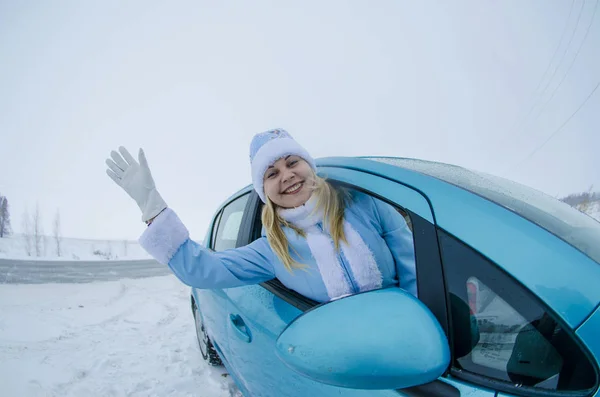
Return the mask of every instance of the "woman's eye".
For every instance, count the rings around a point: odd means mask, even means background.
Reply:
[[[289,164],[290,167],[296,165],[298,162],[298,160],[292,160]]]
[[[274,172],[270,173],[267,175],[268,180],[269,179],[270,179],[276,175],[276,173]]]

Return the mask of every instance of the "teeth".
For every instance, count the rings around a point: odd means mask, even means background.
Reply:
[[[287,189],[286,189],[284,193],[289,193],[293,192],[297,190],[301,187],[301,183],[297,183],[299,184],[294,185]]]

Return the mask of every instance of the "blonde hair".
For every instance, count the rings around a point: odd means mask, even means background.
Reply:
[[[338,251],[340,247],[340,241],[347,242],[343,227],[345,202],[348,193],[343,189],[334,187],[324,179],[314,175],[315,181],[313,194],[317,194],[317,201],[316,208],[323,210],[324,217],[323,222],[329,225],[329,230],[334,243],[335,250]],[[287,238],[283,230],[282,226],[288,227],[303,237],[306,237],[304,231],[289,223],[278,214],[276,205],[266,196],[266,203],[262,210],[262,223],[266,230],[267,238],[272,249],[282,262],[287,270],[291,272],[294,268],[299,269],[304,269],[306,265],[295,262],[292,258],[289,251],[290,246]]]

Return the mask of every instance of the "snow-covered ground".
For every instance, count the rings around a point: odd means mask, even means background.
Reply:
[[[224,370],[207,366],[202,359],[197,346],[189,299],[189,288],[180,283],[174,276],[158,277],[83,284],[0,285],[0,395],[9,397],[16,396],[202,396],[207,397],[236,395],[235,387]]]
[[[28,240],[23,234],[16,234],[11,236],[0,238],[0,258],[14,259],[57,260],[80,260],[84,261],[107,260],[119,260],[152,259],[136,241],[122,240],[96,240],[72,238],[62,238],[60,245],[60,257],[57,253],[57,244],[55,239],[50,236],[42,236],[39,246],[39,250],[36,252],[34,241]]]

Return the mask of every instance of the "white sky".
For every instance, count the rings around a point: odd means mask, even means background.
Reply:
[[[511,178],[555,196],[600,187],[600,88],[563,130],[533,156],[522,162],[533,150],[544,142],[580,105],[600,80],[600,10],[592,20],[597,0],[576,0],[570,15],[572,0],[492,1],[202,1],[109,1],[95,2],[0,1],[0,193],[9,197],[13,228],[19,233],[25,207],[31,212],[38,201],[48,234],[56,208],[60,208],[64,236],[107,239],[137,238],[144,228],[137,205],[105,175],[105,160],[111,150],[123,144],[133,153],[144,147],[160,193],[180,215],[197,240],[204,236],[210,216],[221,201],[251,181],[247,150],[253,134],[274,127],[285,128],[316,157],[346,155],[390,155],[448,162]],[[583,41],[581,50],[552,101],[542,108],[568,69]],[[535,106],[528,120],[522,118]],[[590,23],[587,39],[582,41]]]

